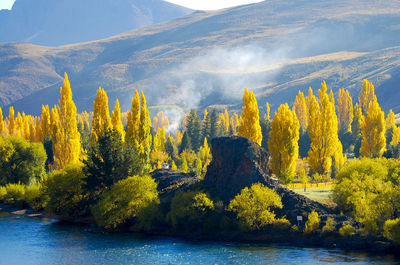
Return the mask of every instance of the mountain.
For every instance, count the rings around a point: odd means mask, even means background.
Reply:
[[[59,47],[46,47],[27,44],[8,43],[0,45],[0,103],[2,107],[12,104],[19,111],[38,114],[41,104],[56,104],[64,71],[68,73],[78,110],[91,110],[98,86],[104,87],[109,95],[111,108],[116,98],[120,100],[122,109],[128,109],[135,89],[143,90],[151,106],[168,106],[175,105],[186,110],[192,108],[204,108],[211,105],[240,110],[242,94],[245,86],[254,90],[262,108],[268,100],[274,108],[284,102],[292,102],[299,89],[305,91],[311,86],[318,89],[322,80],[326,80],[329,88],[337,92],[339,88],[346,87],[356,97],[361,88],[363,78],[367,78],[375,84],[379,101],[386,111],[392,107],[396,112],[400,111],[400,5],[398,1],[347,0],[329,1],[304,0],[294,1],[275,0],[210,12],[197,12],[166,22],[117,35],[107,39]]]
[[[55,46],[96,40],[106,38],[120,33],[169,20],[191,13],[192,10],[163,1],[159,0],[58,0],[16,0],[11,10],[0,10],[0,42],[27,42],[40,45]]]

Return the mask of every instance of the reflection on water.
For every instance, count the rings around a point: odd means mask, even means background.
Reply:
[[[192,242],[166,237],[151,237],[129,234],[112,234],[100,232],[89,227],[69,226],[48,219],[30,218],[0,213],[0,264],[299,264],[303,265],[308,264],[397,264],[395,258],[391,256],[373,256],[361,253],[349,253],[339,250],[332,250],[313,248],[300,248],[296,247],[250,244],[232,244],[228,243]]]

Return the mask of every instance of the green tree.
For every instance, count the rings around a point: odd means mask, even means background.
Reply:
[[[197,229],[203,226],[204,224],[210,217],[215,208],[213,201],[209,198],[207,194],[200,192],[190,191],[186,192],[179,191],[175,195],[171,202],[170,211],[167,216],[167,220],[170,225],[175,229],[179,231],[184,230],[193,230],[193,227]]]
[[[63,169],[54,171],[43,181],[43,194],[47,199],[46,205],[45,209],[49,212],[61,216],[66,219],[73,220],[76,218],[85,214],[85,209],[83,206],[82,201],[84,197],[82,188],[84,175],[81,165],[70,164]]]
[[[91,192],[94,200],[98,197],[105,188],[108,188],[118,181],[133,175],[139,174],[143,171],[143,166],[136,148],[133,143],[127,141],[123,144],[120,133],[115,130],[109,130],[100,136],[97,142],[88,151],[87,159],[84,161],[85,183],[85,189]]]
[[[0,136],[0,153],[1,157],[0,164],[0,185],[4,185],[8,183],[17,183],[30,184],[30,183],[40,179],[45,173],[45,164],[47,156],[42,144],[40,143],[31,143],[24,139],[19,137],[1,138]]]
[[[251,230],[260,230],[265,226],[269,224],[273,224],[275,220],[275,214],[272,210],[272,208],[281,208],[283,207],[280,196],[274,191],[265,186],[260,183],[257,183],[252,185],[250,189],[246,187],[230,202],[228,209],[230,211],[237,213],[237,217],[242,224],[247,228]]]
[[[98,226],[108,229],[115,229],[119,227],[129,219],[138,217],[144,209],[154,203],[159,204],[159,201],[157,189],[157,183],[149,176],[136,176],[138,175],[121,180],[116,183],[108,190],[104,192],[97,204],[92,208],[92,212]]]
[[[203,138],[202,137],[202,123],[200,119],[196,110],[192,109],[188,115],[187,118],[186,130],[187,134],[191,140],[191,143],[194,151],[198,151],[202,143]]]

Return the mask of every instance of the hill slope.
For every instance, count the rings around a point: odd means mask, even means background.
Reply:
[[[335,92],[342,87],[349,88],[355,96],[361,87],[363,78],[368,78],[376,84],[377,93],[385,109],[391,108],[400,111],[398,86],[400,66],[400,3],[396,1],[351,0],[325,1],[302,0],[298,1],[270,1],[212,12],[198,12],[167,22],[118,35],[104,40],[53,48],[22,44],[0,44],[0,106],[15,105],[17,109],[36,114],[40,109],[40,104],[56,104],[63,73],[68,71],[76,102],[79,110],[91,110],[97,88],[101,85],[109,94],[111,105],[118,96],[123,109],[128,109],[134,89],[144,90],[150,105],[177,104],[183,108],[204,107],[214,104],[226,104],[232,109],[239,109],[244,86],[254,89],[261,101],[260,106],[267,100],[274,105],[293,100],[298,89],[306,90],[310,84],[316,89],[324,78]]]
[[[0,42],[27,42],[35,44],[53,46],[89,41],[105,38],[124,32],[165,21],[185,15],[193,11],[189,9],[159,0],[100,0],[53,0],[16,0],[12,10],[0,10]]]

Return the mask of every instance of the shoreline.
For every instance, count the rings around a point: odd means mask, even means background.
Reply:
[[[168,230],[152,231],[139,231],[132,229],[127,229],[119,231],[112,231],[104,230],[111,234],[118,233],[145,235],[155,237],[173,237],[196,242],[208,241],[228,243],[257,244],[274,244],[284,246],[289,246],[305,248],[314,248],[337,249],[353,252],[361,252],[376,255],[378,254],[400,256],[399,247],[398,247],[386,240],[372,237],[365,237],[360,235],[356,235],[348,237],[342,237],[335,234],[305,234],[301,232],[276,231],[260,232],[249,232],[229,231],[212,234],[198,233],[191,233],[187,232],[181,233]],[[94,222],[87,219],[78,220],[74,221],[70,220],[65,220],[61,217],[43,212],[39,212],[28,208],[21,208],[9,206],[4,204],[0,204],[0,212],[5,212],[14,215],[32,218],[47,218],[73,226],[95,226]],[[104,231],[101,228],[97,231]]]

